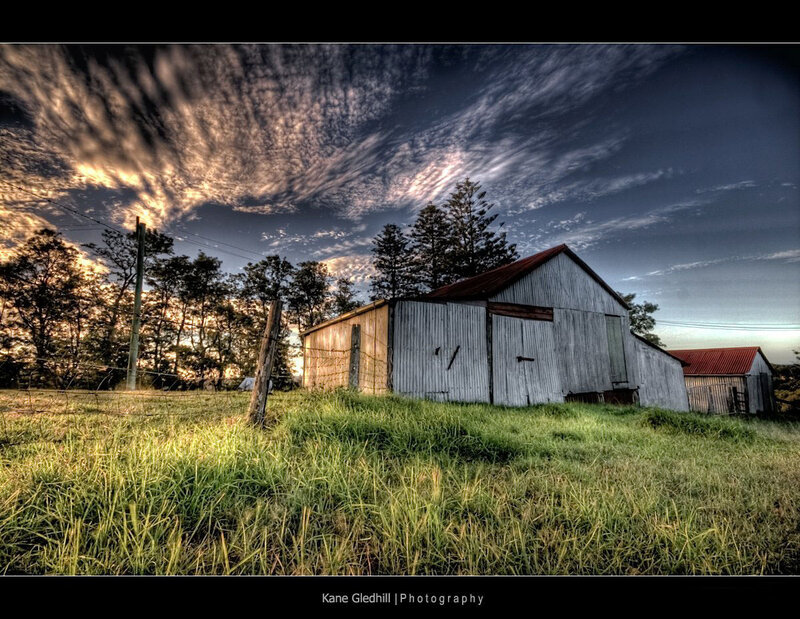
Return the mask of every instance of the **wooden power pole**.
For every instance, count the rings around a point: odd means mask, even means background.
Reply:
[[[129,353],[127,372],[127,390],[136,390],[138,355],[140,325],[141,323],[141,299],[143,280],[144,263],[145,241],[145,224],[140,222],[138,216],[136,222],[137,246],[137,253],[134,308]]]
[[[249,422],[262,427],[265,425],[267,400],[272,370],[276,354],[281,324],[281,318],[282,304],[281,300],[277,299],[271,302],[268,318],[260,348],[257,367],[249,409]]]

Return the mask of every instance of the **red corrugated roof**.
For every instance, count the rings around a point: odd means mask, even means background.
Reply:
[[[749,347],[715,348],[704,349],[671,350],[670,353],[688,363],[683,369],[685,375],[742,375],[749,372],[757,353],[761,352],[759,347]]]
[[[509,264],[494,269],[464,280],[439,288],[427,294],[424,298],[446,300],[467,300],[486,299],[498,293],[559,254],[566,253],[585,271],[619,302],[626,308],[628,304],[566,245],[562,244]]]

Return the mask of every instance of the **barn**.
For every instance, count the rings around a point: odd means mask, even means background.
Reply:
[[[759,347],[746,347],[673,350],[672,354],[686,362],[683,370],[691,410],[710,413],[771,413],[774,409],[774,400],[772,378],[774,370]]]
[[[330,388],[349,386],[369,394],[391,393],[442,401],[481,402],[512,406],[567,401],[638,403],[687,411],[688,405],[681,360],[631,334],[627,306],[623,299],[566,245],[560,245],[502,267],[438,289],[420,298],[377,301],[301,332],[304,357],[303,387]]]

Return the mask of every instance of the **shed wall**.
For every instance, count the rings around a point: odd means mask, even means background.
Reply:
[[[366,393],[379,394],[388,392],[387,374],[389,305],[382,306],[347,319],[321,328],[306,335],[303,342],[304,354],[303,386],[312,389],[329,389],[348,386],[352,325],[361,325],[361,341],[359,359],[359,390]]]
[[[685,382],[688,395],[690,410],[707,413],[730,414],[738,412],[748,412],[745,410],[740,410],[736,400],[745,397],[747,387],[745,377],[741,376],[685,376]]]
[[[644,406],[657,406],[673,410],[684,411],[689,410],[688,396],[681,363],[668,355],[634,338],[638,371],[639,397],[640,404]]]
[[[511,406],[525,406],[530,404],[548,402],[559,402],[564,400],[560,372],[555,343],[555,331],[553,322],[494,315],[492,319],[493,377],[493,395],[495,404]]]
[[[489,402],[488,359],[486,329],[486,307],[475,304],[397,301],[394,311],[393,372],[393,387],[395,392],[413,397],[444,401]]]
[[[757,353],[746,379],[747,380],[749,412],[756,413],[772,412],[773,400],[773,386],[772,371],[764,359],[761,354]]]

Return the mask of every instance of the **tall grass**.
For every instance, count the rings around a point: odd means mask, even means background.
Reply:
[[[545,405],[519,409],[410,401],[396,397],[367,397],[344,392],[280,394],[269,401],[279,421],[266,432],[245,424],[246,394],[147,397],[121,394],[104,402],[86,398],[43,395],[21,400],[17,392],[0,393],[0,573],[133,574],[426,574],[527,574],[800,573],[800,429],[795,425],[710,417],[648,409],[579,404]]]

